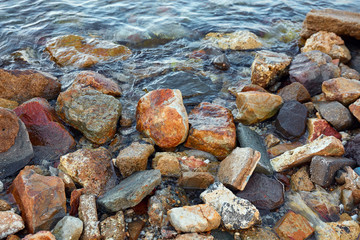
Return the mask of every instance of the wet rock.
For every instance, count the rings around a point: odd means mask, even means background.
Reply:
[[[250,147],[255,150],[261,153],[261,157],[257,164],[256,169],[255,167],[255,172],[259,172],[263,173],[267,175],[272,175],[273,171],[273,170],[270,164],[270,160],[263,140],[256,132],[252,130],[248,127],[240,123],[239,122],[237,129],[237,137],[240,147]]]
[[[357,134],[353,139],[348,141],[345,146],[345,157],[347,157],[353,159],[357,162],[357,165],[360,165],[360,134]]]
[[[251,148],[240,148],[238,147],[232,151],[230,155],[225,158],[220,164],[218,174],[217,176],[220,182],[231,187],[242,191],[245,187],[259,160],[261,156],[260,152],[256,151]]]
[[[360,40],[360,14],[358,13],[346,11],[342,11],[334,9],[328,9],[316,10],[314,9],[308,12],[304,21],[302,30],[300,35],[304,38],[308,38],[314,33],[322,30],[325,31],[332,32],[338,35],[347,35],[355,38]]]
[[[327,223],[336,233],[338,235],[339,239],[344,239],[353,240],[357,239],[360,233],[360,229],[359,225],[356,221],[352,220],[347,220],[349,221],[330,222]]]
[[[280,143],[280,139],[276,137],[276,136],[272,134],[268,134],[265,138],[265,143],[267,148],[271,148],[271,147],[275,146]]]
[[[349,104],[349,109],[353,116],[355,116],[358,121],[360,121],[360,99],[357,100],[353,103],[350,105]]]
[[[178,184],[180,186],[184,188],[197,189],[205,189],[209,187],[213,182],[214,184],[215,179],[213,175],[207,172],[184,172],[179,179]]]
[[[107,95],[94,90],[87,89],[83,90],[72,88],[60,94],[57,100],[56,107],[56,112],[64,121],[83,133],[86,138],[97,144],[103,144],[113,138],[115,134],[117,123],[121,114],[121,105],[119,101],[112,96]]]
[[[318,156],[314,156],[311,161],[310,168],[311,177],[311,181],[323,187],[327,187],[331,185],[332,184],[335,177],[336,171],[340,169],[345,166],[348,166],[355,167],[356,163],[354,160],[348,158],[338,157],[330,157]]]
[[[15,101],[8,100],[3,98],[0,98],[0,107],[2,108],[6,108],[12,110],[18,106],[19,104]]]
[[[301,53],[294,58],[290,66],[289,70],[290,78],[291,82],[298,82],[304,85],[306,89],[307,89],[311,96],[321,93],[321,88],[322,82],[330,79],[335,78],[340,76],[340,69],[336,65],[332,63],[331,57],[326,54],[319,51],[311,51],[309,52]]]
[[[152,144],[143,144],[138,142],[134,142],[129,146],[120,151],[115,161],[115,164],[119,169],[122,175],[122,176],[127,177],[131,175],[133,173],[137,171],[141,171],[146,170],[148,159],[151,154],[154,153],[155,150]]]
[[[284,188],[282,184],[278,181],[263,174],[258,173],[254,173],[250,178],[244,190],[237,193],[236,194],[238,197],[249,200],[255,207],[259,209],[272,210],[279,208],[284,202]]]
[[[0,211],[6,211],[11,210],[11,205],[7,202],[4,200],[0,199]]]
[[[125,234],[126,227],[125,224],[124,215],[122,211],[120,211],[116,213],[116,215],[109,217],[102,221],[101,220],[100,226],[102,239],[107,240],[124,240],[126,235]]]
[[[341,134],[332,127],[327,121],[323,119],[313,118],[309,118],[307,122],[308,132],[309,132],[308,137],[308,141],[311,142],[318,138],[318,137],[322,135],[329,136],[333,136],[341,140]]]
[[[30,234],[25,236],[22,240],[56,240],[55,236],[49,231],[40,231],[35,234]]]
[[[0,97],[5,99],[15,101],[21,103],[31,99],[35,97],[42,97],[49,100],[57,97],[61,89],[61,85],[54,76],[46,73],[30,70],[26,70],[22,71],[18,70],[6,70],[0,69]]]
[[[45,98],[34,98],[17,107],[14,111],[17,115],[24,123],[28,131],[31,142],[33,146],[47,146],[54,150],[58,154],[65,154],[72,148],[76,145],[76,143],[72,136],[65,128],[61,123],[56,114],[54,110]]]
[[[277,132],[282,136],[287,139],[294,139],[298,138],[304,134],[305,132],[307,116],[307,108],[302,104],[297,101],[291,100],[293,101],[288,101],[284,103],[279,112],[277,116],[275,124]]]
[[[273,231],[268,227],[254,227],[249,229],[241,231],[240,233],[241,239],[248,240],[256,240],[260,239],[273,240],[279,240],[279,239]]]
[[[0,153],[3,153],[9,150],[15,143],[15,139],[17,138],[19,131],[19,121],[15,113],[4,108],[0,108],[0,127],[2,131],[1,130],[0,141],[1,142],[0,149]]]
[[[314,189],[314,185],[310,179],[310,178],[307,167],[305,166],[301,168],[295,173],[291,176],[291,189],[294,191],[311,191]]]
[[[323,118],[332,125],[337,131],[345,130],[353,125],[353,117],[351,114],[349,110],[340,103],[336,101],[331,101],[333,102],[319,102],[315,103],[315,106],[318,111]]]
[[[300,50],[303,52],[307,52],[315,50],[317,50],[327,54],[334,59],[340,59],[341,62],[348,62],[351,58],[350,52],[348,48],[346,47],[344,42],[342,38],[338,36],[334,33],[332,32],[320,31],[316,33],[315,33],[309,38],[306,41],[305,46]]]
[[[162,176],[168,176],[179,177],[181,173],[181,167],[177,154],[165,152],[157,152],[155,156],[152,161],[152,168],[160,170]]]
[[[179,235],[174,239],[179,240],[214,240],[214,237],[210,235],[208,236],[205,235],[201,235],[197,233],[186,233],[188,234],[183,234]]]
[[[223,55],[220,55],[216,57],[212,60],[212,64],[216,67],[215,68],[222,70],[228,70],[230,67],[230,63],[228,59],[225,54],[221,54]]]
[[[14,213],[11,211],[0,211],[0,239],[2,239],[21,230],[25,228],[24,222],[22,218],[18,214]]]
[[[65,155],[60,158],[60,164],[58,168],[67,174],[77,183],[84,187],[87,192],[92,194],[99,195],[103,194],[106,190],[107,185],[114,173],[113,168],[111,164],[111,156],[107,149],[101,147],[97,149],[80,149],[75,152]]]
[[[236,131],[231,112],[227,109],[218,105],[205,102],[202,102],[191,111],[189,115],[189,123],[191,126],[188,138],[185,144],[186,147],[198,149],[210,153],[219,159],[223,159],[230,154],[236,145]]]
[[[144,135],[153,139],[158,146],[164,148],[169,148],[177,146],[185,141],[189,130],[188,117],[182,101],[182,96],[180,90],[162,89],[149,92],[139,100],[136,111],[137,126],[136,127],[138,131],[143,133]]]
[[[97,209],[96,204],[95,195],[81,195],[80,197],[79,212],[79,218],[83,221],[84,227],[83,232],[81,238],[81,240],[100,240],[101,238],[98,219],[97,213]]]
[[[32,233],[42,230],[50,230],[56,223],[56,222],[66,215],[66,201],[64,183],[60,178],[51,176],[43,176],[36,173],[31,167],[27,166],[19,173],[12,183],[11,192],[16,202],[19,206],[28,231]]]
[[[354,69],[353,69],[342,63],[340,63],[341,77],[345,78],[350,79],[360,80],[360,73]]]
[[[214,45],[215,46],[225,50],[227,49],[236,50],[241,50],[254,49],[262,47],[262,43],[261,42],[255,34],[248,31],[236,31],[238,32],[228,33],[217,33],[213,32],[209,33],[205,36],[205,39],[209,39]]]
[[[353,102],[359,98],[360,96],[360,83],[358,80],[348,79],[340,77],[341,78],[336,78],[328,80],[323,82],[322,87],[322,91],[324,92],[325,96],[328,101],[338,101],[345,105],[347,105]]]
[[[266,88],[272,86],[288,73],[288,67],[291,61],[290,57],[283,53],[279,53],[273,52],[267,50],[263,50],[256,53],[254,62],[252,63],[251,70],[251,79],[252,83],[260,86]]]
[[[278,95],[281,96],[284,102],[288,101],[295,100],[302,103],[309,101],[311,97],[307,89],[300,83],[298,82],[294,82],[284,87],[278,91]]]
[[[108,212],[115,212],[132,207],[140,203],[142,199],[148,195],[161,181],[161,174],[159,170],[147,170],[145,171],[137,172],[122,181],[116,186],[98,199],[98,203],[101,208]]]
[[[78,218],[70,216],[66,216],[58,222],[52,231],[52,233],[55,237],[56,239],[69,240],[78,240],[80,237],[82,233],[83,229],[83,222]]]
[[[117,58],[123,60],[127,59],[132,54],[131,50],[124,46],[120,45],[110,42],[102,40],[92,39],[86,39],[80,36],[74,35],[66,35],[62,36],[56,37],[47,41],[46,46],[46,51],[48,51],[53,61],[54,61],[61,66],[74,66],[79,68],[83,68],[90,67],[95,64],[99,62]]]
[[[274,230],[278,235],[281,239],[298,239],[300,240],[305,239],[312,235],[314,231],[313,227],[310,224],[302,215],[294,213],[293,211],[289,211],[279,220],[274,228]]]
[[[220,224],[221,220],[220,216],[217,212],[212,206],[205,204],[199,204],[201,205],[187,206],[180,208],[174,208],[168,211],[167,215],[169,216],[169,220],[172,225],[177,231],[186,232],[203,232],[218,228]]]
[[[237,106],[239,112],[237,116],[235,116],[235,120],[244,124],[248,125],[263,121],[275,115],[283,103],[283,101],[281,97],[274,94],[267,93],[261,92],[250,91],[248,92],[242,92],[237,94],[236,102]]]
[[[344,154],[344,148],[340,140],[332,136],[325,136],[318,138],[314,141],[303,146],[295,148],[295,149],[287,151],[281,155],[270,160],[271,165],[276,172],[280,172],[291,168],[298,165],[305,163],[310,162],[311,158],[316,155],[323,156],[340,156]]]

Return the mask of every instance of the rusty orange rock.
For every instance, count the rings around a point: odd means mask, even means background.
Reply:
[[[313,226],[312,228],[310,224],[302,215],[294,213],[293,211],[289,211],[279,220],[274,228],[275,231],[281,239],[292,240],[303,240],[309,237],[314,231]]]
[[[322,90],[325,95],[327,101],[338,101],[345,105],[347,105],[353,102],[359,98],[360,96],[360,81],[352,79],[348,79],[341,77],[337,78],[334,78],[323,82],[322,85]]]
[[[5,152],[11,148],[14,144],[19,131],[19,124],[18,119],[15,113],[10,110],[3,108],[0,107],[0,153]]]
[[[349,109],[351,113],[355,116],[358,121],[360,121],[360,99],[357,100],[349,106]]]
[[[307,128],[308,126],[309,134],[308,141],[311,142],[313,141],[321,135],[329,136],[333,136],[341,140],[341,134],[332,127],[326,120],[322,119],[313,118],[309,118],[307,122]]]
[[[49,231],[40,231],[35,234],[31,234],[24,236],[26,237],[21,240],[56,240],[55,236]]]
[[[170,148],[175,147],[185,141],[189,130],[188,117],[187,113],[183,104],[181,92],[179,90],[165,89],[160,89],[149,92],[139,100],[136,111],[137,126],[136,127],[138,131],[143,133],[146,136],[154,140],[155,144],[162,148]]]

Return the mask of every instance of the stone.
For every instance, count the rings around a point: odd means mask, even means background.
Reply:
[[[284,188],[282,184],[278,181],[263,174],[259,173],[255,173],[251,175],[251,176],[244,190],[236,193],[236,196],[248,200],[258,209],[270,210],[271,211],[276,209],[280,207],[284,202]]]
[[[307,144],[303,146],[298,147],[292,150],[287,151],[281,155],[270,160],[271,165],[276,172],[280,172],[302,164],[310,162],[311,158],[316,155],[323,156],[341,156],[345,153],[344,148],[340,140],[332,136],[324,136],[318,138],[312,142]]]
[[[294,82],[280,89],[277,94],[282,97],[282,98],[284,102],[288,101],[295,100],[302,103],[309,101],[310,101],[311,97],[308,91],[304,86],[304,85],[298,82]]]
[[[152,161],[152,168],[160,170],[161,174],[161,175],[166,176],[179,177],[181,173],[181,166],[177,155],[172,153],[164,152],[157,152],[154,157]]]
[[[145,171],[137,172],[122,181],[116,186],[99,198],[98,199],[98,203],[100,207],[104,210],[108,212],[116,212],[120,210],[126,209],[134,206],[141,202],[147,195],[151,193],[156,186],[160,184],[161,180],[161,174],[159,170],[147,170]]]
[[[25,236],[22,240],[56,240],[55,236],[49,231],[40,231],[35,234],[29,234]]]
[[[128,230],[129,238],[130,240],[134,240],[139,239],[140,234],[145,225],[145,222],[140,219],[137,220],[129,223],[128,224]]]
[[[331,222],[325,223],[328,225],[335,231],[339,238],[340,239],[356,240],[358,237],[360,233],[360,228],[358,222],[353,220],[349,220],[347,221]]]
[[[349,109],[353,116],[359,121],[360,121],[360,99],[357,100],[353,103],[350,105],[349,104]]]
[[[260,152],[257,151],[251,148],[240,148],[238,147],[233,150],[229,156],[228,156],[220,163],[217,177],[218,177],[219,181],[226,185],[241,191],[244,189],[258,162],[261,156]]]
[[[323,119],[313,118],[308,118],[307,123],[308,133],[309,131],[308,137],[308,141],[311,142],[318,138],[318,137],[322,135],[329,136],[333,136],[341,140],[342,137],[340,133],[333,128],[327,121]]]
[[[78,209],[79,205],[80,197],[84,192],[85,195],[85,189],[81,188],[82,189],[76,189],[71,192],[70,199],[70,204],[71,210],[70,208],[69,214],[72,216],[76,216],[78,213]]]
[[[342,205],[343,205],[344,209],[344,211],[349,212],[351,212],[353,210],[354,206],[354,198],[351,190],[345,189],[344,188],[341,192],[340,200]],[[343,213],[340,217],[340,221],[342,218]],[[348,220],[351,220],[351,218],[349,215],[350,219]]]
[[[268,134],[265,138],[265,143],[267,148],[270,148],[279,144],[280,143],[280,139],[276,137],[276,136],[272,134]]]
[[[25,228],[24,222],[22,218],[17,214],[11,211],[0,211],[0,239],[2,239],[21,230]]]
[[[207,172],[183,172],[181,176],[178,181],[178,184],[180,187],[192,189],[205,189],[209,187],[210,185],[214,183],[215,179],[215,177],[211,174]]]
[[[80,196],[79,211],[79,217],[82,222],[83,222],[84,226],[83,232],[81,238],[79,239],[84,240],[100,240],[101,238],[97,213],[97,208],[96,204],[95,195],[89,195],[85,194]]]
[[[67,197],[68,196],[70,196],[72,191],[76,190],[75,182],[72,179],[69,175],[60,170],[59,172],[58,170],[58,177],[62,179],[64,183],[66,192]]]
[[[294,191],[311,191],[315,188],[314,185],[310,179],[309,172],[308,174],[308,169],[305,165],[304,167],[302,167],[295,173],[291,175],[291,189]]]
[[[102,221],[101,220],[100,226],[102,239],[107,240],[124,240],[126,235],[125,234],[126,226],[125,224],[124,215],[122,211],[120,211],[116,213],[116,215],[109,217]]]
[[[66,35],[62,36],[56,37],[47,41],[45,50],[49,52],[51,59],[59,65],[62,66],[73,66],[79,68],[83,68],[90,67],[97,63],[101,61],[106,61],[112,59],[117,59],[126,60],[132,54],[131,50],[126,47],[125,46],[102,40],[94,39],[86,39],[80,36],[74,35]]]
[[[336,101],[333,101],[329,102],[316,102],[315,105],[316,108],[322,117],[334,127],[337,131],[345,130],[352,126],[353,124],[353,117],[349,110],[340,103]]]
[[[214,32],[208,33],[205,37],[205,39],[209,39],[213,44],[213,45],[222,49],[225,50],[229,49],[234,50],[241,50],[254,49],[262,47],[262,43],[261,42],[255,34],[248,31],[236,31],[238,32],[228,33],[218,33]]]
[[[16,115],[14,112],[4,108],[0,108],[0,126],[1,130],[0,139],[1,144],[0,147],[0,153],[2,153],[8,151],[15,143],[15,139],[17,138],[19,131],[19,121]]]
[[[218,105],[206,102],[202,102],[191,111],[189,115],[189,123],[191,126],[187,140],[184,146],[204,151],[210,153],[219,159],[223,159],[230,154],[236,145],[236,130],[232,115],[230,110]]]
[[[11,187],[11,192],[22,213],[23,218],[27,229],[31,234],[40,230],[50,230],[66,213],[66,200],[64,184],[60,178],[53,176],[45,176],[37,174],[29,165],[22,170],[20,172],[14,180]]]
[[[322,86],[322,90],[325,95],[327,101],[338,101],[345,105],[348,105],[353,102],[357,100],[360,96],[360,82],[357,80],[352,79],[348,79],[342,77],[336,78],[328,80],[323,82]]]
[[[220,224],[221,220],[220,216],[217,212],[212,206],[205,204],[199,204],[201,205],[187,206],[179,208],[173,208],[167,212],[168,217],[171,224],[177,231],[184,232],[203,232],[218,228]]]
[[[306,218],[299,214],[297,214],[292,211],[289,211],[279,220],[274,228],[274,230],[281,239],[294,240],[302,240],[307,238],[313,234],[314,230],[313,228],[307,220]]]
[[[318,31],[320,32],[315,33],[309,38],[306,40],[305,45],[302,49],[301,47],[301,52],[307,52],[315,50],[317,50],[327,54],[334,59],[340,59],[340,61],[345,63],[349,61],[350,61],[351,57],[349,49],[345,46],[343,39],[332,32],[322,31]]]
[[[170,148],[175,147],[185,141],[189,130],[188,118],[186,110],[183,104],[181,92],[179,90],[165,89],[160,89],[149,92],[140,99],[137,105],[136,112],[136,117],[137,123],[136,128],[137,130],[153,140],[160,148]]]
[[[5,99],[15,101],[21,103],[31,99],[35,97],[42,97],[49,100],[57,97],[61,89],[61,85],[54,76],[47,73],[31,70],[8,70],[0,69],[0,97]]]
[[[95,90],[88,89],[82,90],[72,88],[62,93],[58,97],[55,109],[57,114],[67,123],[76,129],[82,132],[87,139],[97,144],[103,144],[105,143],[114,137],[116,130],[117,124],[121,114],[121,102],[112,96],[101,93]]]
[[[6,211],[11,210],[11,205],[6,201],[2,199],[0,199],[0,211]]]
[[[228,59],[225,54],[221,54],[223,55],[220,55],[216,57],[212,60],[212,65],[213,63],[214,67],[220,70],[228,70],[230,67],[230,63]]]
[[[241,239],[246,240],[257,240],[261,239],[272,240],[279,240],[279,239],[273,231],[268,227],[254,227],[241,231],[240,233]]]
[[[353,160],[348,158],[340,157],[330,157],[318,156],[314,156],[311,161],[310,167],[311,181],[323,187],[329,187],[333,182],[335,177],[336,171],[344,167],[344,166],[348,166],[355,167],[357,162]]]
[[[275,121],[276,131],[278,133],[283,137],[290,140],[296,139],[302,136],[305,132],[306,128],[307,112],[307,108],[302,104],[295,100],[291,100],[284,103],[279,112]]]
[[[275,115],[283,103],[283,101],[281,97],[274,94],[267,93],[261,92],[250,91],[248,92],[242,92],[237,94],[236,101],[237,106],[239,113],[235,116],[235,120],[244,124],[248,125],[260,122],[270,118]]]
[[[18,106],[19,104],[15,101],[9,100],[2,98],[0,98],[0,107],[5,108],[12,110]]]
[[[345,146],[345,157],[351,158],[357,162],[357,165],[360,165],[360,134],[357,134],[353,139],[348,141]]]
[[[308,52],[302,53],[294,57],[289,69],[290,81],[293,82],[298,82],[304,85],[305,89],[306,88],[312,97],[320,93],[321,93],[321,86],[324,81],[328,80],[333,78],[340,77],[340,71],[339,67],[332,63],[331,57],[326,54],[319,51],[312,51]]]
[[[256,132],[252,130],[248,127],[240,123],[239,123],[237,127],[237,137],[240,147],[245,148],[245,147],[249,147],[261,153],[261,157],[257,164],[255,170],[253,171],[263,173],[267,175],[271,175],[273,174],[273,170],[270,164],[270,160],[263,140]]]
[[[176,235],[178,236],[174,239],[177,240],[214,240],[214,237],[210,235],[209,236],[203,235],[201,235],[197,233],[186,233],[188,234],[184,234]]]
[[[345,78],[350,79],[360,80],[360,73],[354,69],[353,69],[342,63],[340,63],[341,77]]]
[[[134,173],[134,172],[146,170],[147,165],[149,156],[155,152],[154,146],[150,144],[146,144],[137,142],[134,142],[129,146],[120,151],[115,161],[115,164],[119,169],[122,175],[122,176],[127,177]]]
[[[96,149],[80,149],[75,152],[71,153],[65,155],[60,158],[60,163],[58,168],[71,177],[73,181],[79,184],[84,187],[87,192],[92,194],[99,195],[103,194],[106,190],[107,185],[110,184],[111,179],[114,174],[113,168],[111,164],[111,155],[106,148],[101,147]]]
[[[308,12],[304,21],[302,30],[300,34],[304,38],[310,37],[314,33],[320,31],[326,31],[335,33],[335,34],[343,36],[344,35],[350,36],[360,40],[360,14],[358,13],[348,11],[344,11],[333,9],[324,9],[318,10],[314,9]]]
[[[268,88],[278,82],[284,77],[288,74],[288,67],[291,61],[291,57],[290,57],[283,53],[279,53],[266,50],[261,50],[256,53],[255,58],[252,64],[251,69],[251,82],[264,88]]]
[[[27,129],[29,134],[30,140],[33,146],[48,146],[52,149],[58,154],[65,154],[77,144],[71,134],[67,131],[56,115],[55,111],[47,101],[46,99],[42,98],[34,98],[25,102],[13,110],[17,115],[24,123]]]
[[[10,235],[5,239],[8,240],[21,240],[21,238],[15,235]]]
[[[286,152],[294,149],[303,145],[302,143],[298,142],[294,142],[292,143],[287,143],[279,144],[275,146],[268,149],[268,153],[270,156],[271,157],[275,157],[280,155]]]
[[[55,237],[56,239],[69,240],[79,240],[83,230],[83,222],[78,218],[70,216],[66,216],[58,222],[52,231],[52,233]]]

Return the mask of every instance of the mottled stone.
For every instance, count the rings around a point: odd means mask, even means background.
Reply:
[[[279,220],[274,228],[275,231],[281,239],[292,240],[303,240],[307,238],[313,234],[314,230],[312,226],[310,224],[306,219],[306,218],[299,214],[297,214],[292,211],[289,211]]]
[[[188,118],[186,110],[183,104],[181,91],[177,90],[167,89],[160,89],[149,92],[140,99],[136,108],[137,130],[155,141],[156,145],[163,148],[169,148],[177,146],[185,141],[189,130]]]
[[[222,70],[228,70],[230,67],[230,63],[228,59],[225,54],[221,54],[223,55],[220,55],[216,57],[212,60],[212,64],[216,67],[215,68]]]
[[[342,63],[340,63],[341,77],[348,78],[346,79],[351,79],[360,80],[360,73],[354,69],[353,69]]]
[[[291,189],[294,191],[311,191],[314,189],[314,185],[310,179],[310,178],[307,167],[305,166],[301,168],[295,173],[291,175]]]
[[[341,77],[340,78],[336,78],[325,81],[322,84],[322,91],[324,92],[325,96],[328,101],[338,101],[345,105],[348,105],[356,100],[360,97],[360,81],[352,79],[348,79]]]
[[[298,82],[294,82],[284,87],[279,90],[277,94],[282,97],[282,98],[284,102],[288,101],[295,100],[302,103],[309,101],[311,97],[308,91],[304,86],[304,85]]]
[[[329,136],[333,136],[341,140],[341,134],[332,127],[331,126],[327,121],[323,119],[313,118],[309,118],[307,122],[308,132],[309,132],[308,137],[308,141],[311,142],[318,138],[318,137],[322,135]]]
[[[0,199],[0,211],[6,211],[11,210],[11,205],[6,201],[2,199]]]
[[[81,195],[80,197],[79,212],[79,218],[83,221],[84,227],[83,232],[80,239],[83,240],[100,240],[101,238],[99,226],[95,196],[96,195]]]
[[[12,110],[18,106],[19,104],[15,101],[9,100],[2,98],[0,98],[0,107],[5,108]]]
[[[55,236],[49,231],[40,231],[35,234],[29,234],[25,236],[22,240],[56,240]]]
[[[352,159],[356,160],[358,166],[359,164],[360,166],[360,134],[357,134],[353,139],[348,141],[345,146],[345,156]]]
[[[336,101],[331,101],[333,102],[316,102],[315,105],[316,108],[322,117],[334,127],[337,131],[345,130],[353,125],[353,117],[349,110],[340,103]]]
[[[236,50],[241,50],[254,49],[262,47],[262,43],[261,42],[255,34],[248,31],[236,31],[238,32],[228,33],[217,33],[213,32],[209,33],[205,36],[205,39],[209,39],[215,46],[225,50],[227,49]]]
[[[0,130],[1,128],[0,135],[0,153],[2,153],[8,151],[15,143],[15,139],[17,138],[19,130],[19,121],[15,113],[14,112],[4,108],[0,108]]]
[[[179,177],[181,173],[181,167],[177,154],[169,152],[157,152],[155,156],[152,161],[152,168],[160,170],[162,176],[168,176]]]
[[[126,226],[125,224],[124,215],[122,211],[120,211],[116,213],[116,215],[109,217],[102,221],[101,220],[100,226],[102,239],[107,240],[124,240],[126,235],[125,234]]]
[[[259,239],[266,240],[279,240],[278,236],[268,227],[255,227],[245,230],[241,231],[240,234],[242,240],[261,240]]]
[[[360,227],[357,221],[351,220],[346,220],[348,221],[331,222],[325,223],[328,225],[333,229],[341,240],[357,240],[360,233]]]
[[[52,231],[52,234],[57,238],[55,239],[68,240],[78,240],[80,237],[82,233],[83,229],[83,222],[78,218],[70,216],[66,216],[58,222]]]
[[[25,228],[24,222],[22,218],[18,214],[14,213],[11,211],[0,211],[0,239],[2,239],[21,230]]]
[[[214,184],[215,179],[213,175],[207,172],[183,172],[181,176],[178,181],[178,185],[184,188],[197,189],[205,189],[211,185],[213,182]]]

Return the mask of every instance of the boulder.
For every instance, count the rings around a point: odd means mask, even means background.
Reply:
[[[228,33],[220,33],[212,32],[208,33],[205,37],[205,39],[209,39],[213,44],[213,45],[222,49],[225,50],[229,49],[234,50],[241,50],[254,49],[262,47],[262,44],[258,37],[255,34],[248,31],[236,31],[238,32]]]
[[[100,240],[101,238],[99,225],[97,212],[97,208],[96,204],[95,195],[89,195],[85,194],[80,196],[79,211],[79,217],[83,223],[84,225],[83,234],[82,232],[81,240]]]
[[[352,79],[348,79],[341,77],[340,78],[336,78],[328,80],[323,82],[322,86],[322,90],[325,95],[327,101],[338,101],[345,105],[348,105],[353,102],[357,100],[360,96],[360,81]]]
[[[315,107],[322,117],[334,127],[338,131],[347,129],[353,125],[353,117],[349,110],[340,103],[336,101],[326,102],[317,102],[315,103]]]
[[[111,216],[109,217],[100,222],[101,235],[101,239],[108,240],[124,240],[126,236],[125,232],[126,228],[126,226],[123,212],[121,211],[120,211],[115,214],[117,215]]]
[[[22,218],[17,214],[11,211],[0,211],[0,239],[2,239],[21,230],[25,228],[24,222]]]
[[[175,147],[185,141],[189,130],[188,118],[187,113],[183,104],[181,92],[179,90],[165,89],[160,89],[149,92],[140,99],[137,105],[136,112],[137,125],[136,126],[137,130],[153,140],[160,148],[170,148]]]
[[[277,94],[282,97],[282,98],[284,102],[288,101],[295,100],[302,103],[309,101],[310,101],[311,97],[308,91],[304,86],[304,85],[298,82],[294,82],[289,85],[286,86],[279,90]]]
[[[66,216],[58,222],[52,231],[52,233],[55,237],[56,239],[69,240],[76,240],[80,239],[80,237],[83,231],[83,222],[78,218],[70,216]]]
[[[281,239],[306,239],[312,235],[314,231],[314,229],[307,220],[306,218],[299,214],[297,214],[292,211],[288,211],[276,224],[274,228],[274,230]]]
[[[314,189],[314,185],[310,179],[309,173],[308,172],[308,168],[305,166],[303,166],[297,171],[293,174],[291,176],[291,189],[294,191],[311,191]]]
[[[318,137],[322,135],[329,136],[333,136],[341,140],[341,134],[332,127],[327,121],[323,119],[313,118],[309,118],[307,121],[308,133],[309,131],[308,137],[308,141],[311,142],[318,138]]]

